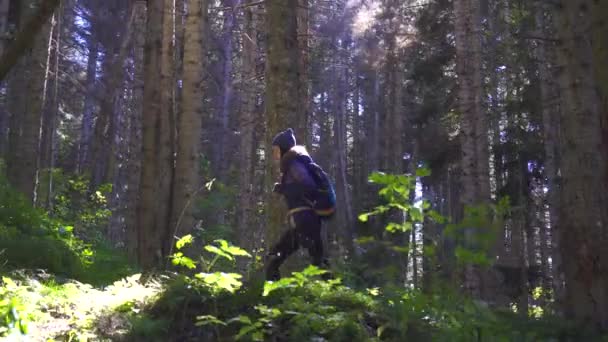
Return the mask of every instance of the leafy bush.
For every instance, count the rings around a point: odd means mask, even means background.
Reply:
[[[90,181],[87,177],[82,175],[72,176],[65,175],[59,168],[54,171],[54,204],[50,216],[63,222],[70,222],[75,229],[75,235],[82,239],[95,244],[104,242],[104,230],[111,215],[107,199],[112,191],[112,184],[104,184],[95,189],[91,189]]]
[[[108,216],[104,206],[105,196],[110,190],[106,188],[96,191],[91,200],[87,201],[79,197],[85,193],[88,183],[83,180],[67,180],[66,187],[58,186],[57,201],[53,212],[54,216],[50,217],[42,209],[33,207],[22,194],[12,188],[0,170],[0,250],[3,250],[2,265],[10,269],[20,268],[37,269],[44,269],[52,273],[72,278],[81,279],[98,283],[126,275],[133,270],[126,261],[126,256],[103,246],[102,239],[92,239],[96,244],[85,243],[82,239],[93,235],[91,231],[99,231],[99,226]],[[57,175],[57,184],[61,184],[61,176]],[[74,229],[76,224],[81,229]],[[76,202],[81,204],[73,207]]]
[[[0,286],[0,337],[27,335],[27,318],[22,316],[26,310],[23,303],[19,299],[15,292],[22,291],[10,278],[4,277],[2,279],[2,286]]]

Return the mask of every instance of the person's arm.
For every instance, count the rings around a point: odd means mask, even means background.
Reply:
[[[306,166],[302,162],[294,161],[291,164],[288,170],[292,182],[280,185],[280,193],[296,196],[302,196],[313,200],[317,192],[317,186],[314,180],[310,174]]]

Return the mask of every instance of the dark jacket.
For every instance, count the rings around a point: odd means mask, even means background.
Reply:
[[[309,172],[306,164],[313,162],[306,149],[302,146],[294,146],[282,156],[280,163],[280,167],[282,174],[281,184],[278,190],[285,197],[289,209],[301,207],[310,207],[317,194],[317,185]]]

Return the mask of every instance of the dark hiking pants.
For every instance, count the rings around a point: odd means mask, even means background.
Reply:
[[[267,280],[278,280],[280,276],[279,268],[287,258],[301,247],[308,249],[312,264],[320,268],[327,266],[327,262],[324,257],[324,252],[321,234],[321,221],[317,214],[311,210],[307,210],[292,214],[289,218],[290,229],[284,233],[278,242],[271,249],[269,254],[271,257],[266,270],[266,276]]]

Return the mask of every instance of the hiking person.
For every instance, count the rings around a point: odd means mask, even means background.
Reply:
[[[269,256],[271,257],[266,270],[266,280],[280,280],[279,268],[286,259],[301,247],[307,248],[313,265],[322,268],[327,268],[328,263],[324,256],[324,250],[321,236],[322,216],[329,216],[333,213],[335,202],[335,195],[326,175],[319,166],[315,164],[304,146],[297,146],[293,130],[289,128],[275,136],[272,142],[273,154],[273,160],[280,162],[281,182],[275,184],[273,191],[284,196],[289,210],[287,216],[289,224],[289,230],[284,233],[279,240],[270,250]]]

